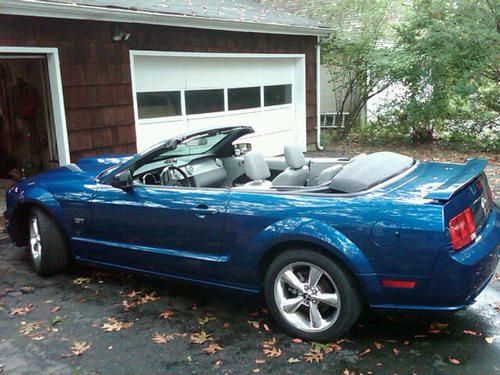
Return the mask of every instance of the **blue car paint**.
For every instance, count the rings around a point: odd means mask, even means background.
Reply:
[[[497,206],[490,212],[488,222],[474,242],[458,252],[452,251],[445,223],[482,192],[467,188],[461,191],[445,204],[428,197],[433,191],[460,185],[460,175],[467,179],[480,173],[485,165],[472,160],[465,164],[449,164],[421,161],[413,169],[389,183],[365,194],[342,196],[331,194],[301,194],[241,191],[237,190],[154,187],[136,186],[126,191],[112,187],[95,178],[100,171],[111,166],[110,175],[121,168],[112,168],[117,162],[126,165],[138,157],[106,155],[79,161],[76,168],[61,167],[21,181],[7,192],[7,210],[5,214],[9,224],[18,205],[30,202],[38,204],[52,213],[70,240],[70,250],[78,260],[253,292],[260,291],[258,265],[263,256],[276,245],[293,241],[301,241],[320,246],[344,263],[356,276],[365,298],[371,306],[388,308],[457,309],[472,302],[492,274],[498,260],[500,218]],[[418,281],[414,289],[386,288],[379,284],[384,277]],[[203,204],[218,212],[206,214],[198,206]]]

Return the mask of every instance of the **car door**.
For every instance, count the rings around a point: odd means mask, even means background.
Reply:
[[[229,193],[228,189],[193,188],[143,185],[137,184],[124,190],[105,184],[99,186],[92,202],[92,246],[87,246],[85,256],[95,261],[123,266],[128,268],[139,269],[162,273],[179,273],[202,277],[204,264],[220,260],[225,214]]]

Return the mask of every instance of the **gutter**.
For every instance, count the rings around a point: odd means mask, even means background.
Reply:
[[[263,23],[206,17],[183,15],[144,11],[113,8],[35,0],[1,0],[0,9],[0,14],[70,19],[100,21],[146,24],[206,29],[222,30],[240,32],[266,33],[287,35],[326,36],[332,32],[330,28],[298,26],[270,23]]]
[[[317,37],[316,54],[316,110],[317,108],[316,115],[316,149],[323,152],[324,148],[321,144],[321,107],[320,109],[321,103],[321,76],[320,72],[321,68],[321,43],[320,36]]]

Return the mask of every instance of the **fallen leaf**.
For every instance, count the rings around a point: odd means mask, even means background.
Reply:
[[[335,343],[331,343],[327,344],[326,348],[323,349],[325,353],[330,353],[334,351],[338,352],[342,350],[342,347],[339,345]]]
[[[60,311],[61,309],[61,307],[59,306],[55,306],[51,309],[51,313],[56,313]]]
[[[79,277],[72,280],[73,284],[80,285],[86,284],[91,282],[91,278],[85,277]]]
[[[216,366],[220,366],[224,363],[223,360],[219,359],[215,360],[211,363],[214,364]]]
[[[485,341],[489,344],[492,344],[494,341],[494,337],[485,337]]]
[[[231,325],[230,323],[226,322],[225,322],[222,327],[225,329],[229,328]]]
[[[167,343],[172,340],[174,339],[174,335],[170,334],[161,334],[157,332],[153,335],[152,340],[153,342],[157,344],[160,344]]]
[[[299,344],[303,342],[302,339],[298,338],[293,338],[291,341],[296,344]]]
[[[136,306],[136,303],[134,302],[130,302],[127,300],[123,300],[122,303],[122,307],[124,311],[127,311],[132,308]]]
[[[304,354],[304,360],[309,363],[318,362],[322,362],[324,358],[324,355],[322,351],[317,349],[310,349],[309,351]]]
[[[405,340],[404,342],[403,340],[403,345],[409,345],[410,343],[410,341],[409,340]]]
[[[169,309],[167,309],[160,313],[159,317],[165,319],[169,319],[175,315],[173,311]]]
[[[105,332],[108,332],[119,331],[123,329],[126,329],[133,325],[133,322],[126,322],[118,321],[117,319],[113,318],[108,318],[106,323],[103,323],[101,327]]]
[[[36,334],[32,336],[31,335],[31,340],[36,341],[40,341],[44,339],[45,337],[41,334]]]
[[[146,294],[142,297],[137,300],[137,304],[140,305],[150,302],[156,301],[160,299],[160,298],[157,293],[153,291],[152,293]]]
[[[137,291],[133,290],[129,292],[126,295],[126,297],[131,298],[137,298],[141,296],[142,294],[142,292],[141,291]]]
[[[19,331],[22,335],[28,335],[34,331],[39,329],[40,327],[40,321],[28,322],[23,321],[22,323],[21,321],[21,326],[22,326]]]
[[[264,322],[263,327],[266,332],[269,332],[270,330],[269,326],[265,323]]]
[[[272,339],[262,341],[261,344],[264,347],[270,347],[274,346],[277,342],[276,338],[274,337],[270,338]]]
[[[392,350],[395,355],[397,355],[401,352],[396,348],[393,348]]]
[[[190,341],[195,344],[202,344],[209,340],[213,340],[209,337],[212,335],[204,331],[199,331],[201,332],[193,333],[192,333],[190,337]]]
[[[24,286],[20,288],[20,291],[24,294],[30,293],[34,291],[35,288],[32,286]]]
[[[463,330],[463,333],[468,335],[479,336],[481,335],[481,333],[471,330]]]
[[[33,304],[29,304],[23,307],[13,308],[11,308],[9,314],[13,316],[22,315],[24,315],[33,310]]]
[[[260,323],[257,321],[252,320],[248,320],[247,322],[256,329],[259,329],[260,327]]]
[[[374,342],[375,347],[379,350],[383,348],[383,345],[382,344],[378,342]]]
[[[76,356],[79,356],[85,352],[90,349],[91,345],[84,341],[82,342],[75,341],[72,346],[71,348],[71,352]]]
[[[254,373],[256,373],[260,372],[260,369],[259,368],[256,368],[252,369],[253,374]]]
[[[206,316],[198,319],[198,323],[201,325],[204,325],[211,321],[216,320],[216,317],[209,315]]]
[[[296,363],[300,362],[300,359],[299,358],[291,357],[289,358],[288,358],[287,362],[290,363]]]
[[[430,325],[430,330],[441,330],[448,327],[450,325],[447,323],[432,322]]]
[[[461,363],[460,360],[457,359],[452,357],[448,357],[449,362],[453,364],[457,365]]]
[[[211,343],[206,347],[201,350],[201,351],[208,354],[214,354],[220,350],[222,350],[222,347],[216,343]]]
[[[276,358],[280,356],[281,356],[282,352],[280,348],[276,347],[264,347],[263,352],[265,354],[269,357],[272,358]]]
[[[358,356],[361,357],[370,353],[372,351],[370,350],[372,349],[368,348],[364,350],[363,351],[358,353]]]
[[[267,361],[264,359],[256,359],[255,362],[257,364],[263,364]]]

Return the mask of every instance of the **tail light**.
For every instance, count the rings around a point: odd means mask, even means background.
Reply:
[[[458,250],[462,248],[468,244],[476,238],[475,227],[473,216],[470,208],[466,208],[465,210],[461,212],[450,220],[448,227],[450,234],[451,238],[452,246],[454,250]]]

